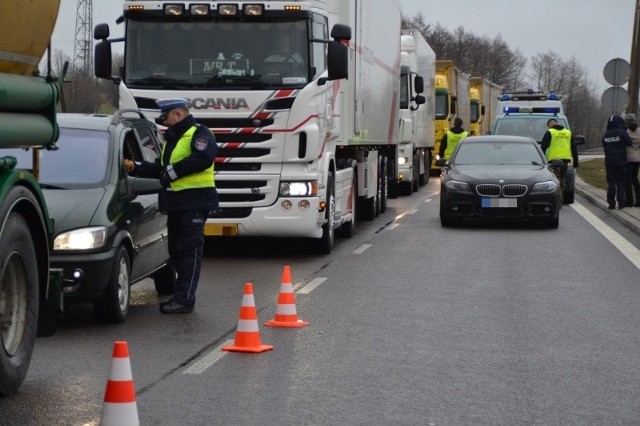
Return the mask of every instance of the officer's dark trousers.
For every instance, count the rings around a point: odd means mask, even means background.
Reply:
[[[610,207],[615,207],[615,202],[618,201],[618,207],[627,207],[626,192],[626,184],[627,178],[626,163],[622,165],[610,166],[606,166],[607,194],[607,200]]]
[[[169,252],[172,264],[177,273],[176,285],[174,295],[174,300],[182,305],[195,306],[195,295],[200,274],[204,240],[204,226],[206,219],[206,213],[199,211],[169,211],[167,220],[168,232]]]

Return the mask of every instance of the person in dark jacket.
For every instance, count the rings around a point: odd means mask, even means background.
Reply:
[[[617,115],[611,115],[608,120],[606,130],[602,138],[602,142],[604,149],[607,186],[607,201],[609,205],[609,209],[615,209],[617,200],[619,210],[627,207],[625,187],[627,178],[627,159],[626,148],[632,146],[633,143],[626,130],[626,125],[624,119]]]
[[[454,149],[461,140],[469,136],[469,132],[465,131],[462,126],[464,121],[457,116],[454,120],[454,126],[445,133],[441,140],[439,151],[440,158],[444,158],[449,159]]]
[[[168,301],[160,303],[160,312],[167,314],[192,312],[195,304],[195,295],[200,274],[204,242],[204,226],[209,213],[218,209],[218,197],[214,180],[214,162],[218,149],[215,137],[207,127],[199,124],[189,112],[187,100],[182,99],[161,99],[157,101],[161,113],[159,119],[167,128],[165,132],[166,143],[159,158],[154,162],[136,162],[124,161],[125,170],[132,175],[149,178],[158,178],[163,188],[159,193],[159,209],[167,214],[168,242],[171,263],[177,273],[177,277],[173,297]]]

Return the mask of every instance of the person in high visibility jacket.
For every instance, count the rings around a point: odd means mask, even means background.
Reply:
[[[440,158],[444,158],[449,159],[453,151],[459,142],[463,139],[469,136],[469,132],[463,129],[463,120],[457,116],[454,120],[454,126],[445,133],[441,141],[439,152]]]
[[[210,212],[218,211],[219,205],[217,192],[214,179],[214,163],[218,148],[215,137],[207,127],[199,124],[189,112],[186,99],[161,99],[156,101],[161,113],[158,121],[167,126],[165,133],[166,143],[162,150],[162,155],[154,162],[132,162],[124,159],[125,170],[132,175],[149,178],[158,178],[163,188],[159,193],[159,209],[167,214],[168,242],[171,263],[177,274],[175,286],[171,299],[160,303],[160,312],[167,314],[192,312],[196,301],[195,295],[200,274],[204,242],[204,226]]]
[[[563,199],[565,185],[565,181],[568,165],[572,162],[573,167],[577,168],[579,164],[577,147],[573,138],[570,130],[559,124],[556,119],[549,119],[547,122],[547,130],[543,136],[541,143],[541,148],[549,162],[553,160],[561,160],[564,165],[557,167],[553,167],[554,172],[558,178],[560,185],[560,198]]]

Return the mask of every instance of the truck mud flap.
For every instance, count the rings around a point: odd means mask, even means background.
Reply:
[[[48,337],[56,333],[59,318],[62,314],[63,308],[63,295],[62,291],[63,269],[49,269],[49,281],[44,294],[40,294],[38,324],[37,333],[37,337]]]

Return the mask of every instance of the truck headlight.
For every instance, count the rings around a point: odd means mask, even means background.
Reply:
[[[57,236],[54,241],[53,248],[55,250],[87,250],[101,247],[105,243],[106,233],[106,227],[93,227],[89,228],[84,228],[62,233]]]
[[[303,181],[299,182],[281,182],[279,192],[280,196],[295,197],[308,197],[317,195],[317,181]]]

